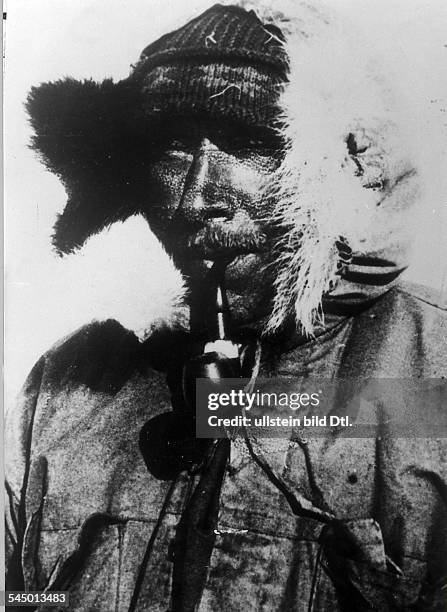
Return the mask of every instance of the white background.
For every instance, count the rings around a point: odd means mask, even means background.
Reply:
[[[163,34],[181,25],[213,2],[200,0],[12,0],[7,7],[5,80],[6,276],[6,403],[11,402],[28,371],[40,354],[59,338],[94,318],[117,317],[125,326],[136,327],[142,319],[149,321],[165,312],[180,287],[180,278],[142,220],[136,217],[114,227],[107,233],[91,239],[79,254],[60,259],[50,249],[50,236],[56,213],[64,207],[65,193],[57,178],[47,172],[28,148],[30,132],[23,106],[30,86],[68,76],[81,79],[125,78],[144,47]],[[350,19],[354,28],[365,32],[374,42],[402,98],[427,181],[427,189],[423,198],[415,256],[407,278],[440,289],[446,289],[447,239],[445,226],[447,157],[447,4],[444,0],[327,0],[329,4]]]

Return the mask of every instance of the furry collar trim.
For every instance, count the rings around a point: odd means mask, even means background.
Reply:
[[[243,0],[241,4],[256,11],[264,23],[271,21],[283,31],[290,64],[289,82],[284,88],[280,102],[282,114],[277,127],[287,145],[283,163],[266,188],[270,195],[274,195],[277,203],[272,220],[283,228],[283,238],[277,246],[276,298],[267,331],[278,329],[287,316],[293,313],[305,333],[312,334],[317,326],[324,322],[323,311],[331,305],[353,305],[376,298],[390,288],[406,265],[410,241],[412,216],[408,213],[419,193],[419,178],[409,152],[410,148],[390,90],[380,74],[364,40],[357,39],[335,15],[313,3],[285,0],[253,2]],[[351,262],[346,262],[346,242],[352,251]]]

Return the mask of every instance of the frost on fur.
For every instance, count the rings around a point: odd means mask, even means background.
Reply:
[[[342,237],[355,252],[362,252],[372,234],[385,235],[392,211],[400,212],[414,201],[415,193],[413,187],[402,189],[402,182],[407,182],[415,173],[410,160],[401,158],[405,150],[389,90],[375,72],[375,64],[362,55],[362,41],[356,40],[335,19],[325,19],[321,12],[314,11],[314,24],[319,20],[320,32],[315,28],[310,36],[302,28],[304,12],[312,10],[308,5],[296,4],[295,19],[290,17],[287,27],[286,49],[289,55],[290,74],[280,102],[282,114],[278,126],[286,145],[282,163],[267,187],[267,194],[275,198],[276,204],[272,221],[279,229],[282,236],[276,247],[276,296],[266,331],[274,331],[292,314],[305,333],[311,335],[322,316],[321,301],[337,279],[339,259],[336,243]],[[386,242],[390,242],[397,237],[386,235]]]

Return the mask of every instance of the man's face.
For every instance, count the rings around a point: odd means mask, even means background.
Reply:
[[[269,267],[276,238],[274,229],[269,220],[274,202],[263,197],[262,187],[278,163],[278,151],[273,140],[265,136],[253,135],[229,125],[221,126],[190,123],[173,126],[150,167],[151,200],[146,208],[150,226],[185,277],[192,294],[207,291],[207,275],[212,261],[227,260],[226,284],[232,315],[241,323],[247,323],[267,314],[272,296],[272,271]]]

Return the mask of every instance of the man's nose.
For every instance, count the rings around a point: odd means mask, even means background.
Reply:
[[[186,176],[178,211],[180,215],[185,217],[190,221],[202,221],[214,217],[231,216],[230,207],[219,194],[217,182],[218,162],[216,154],[220,150],[207,138],[203,138],[198,148],[194,153],[192,162]]]

